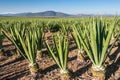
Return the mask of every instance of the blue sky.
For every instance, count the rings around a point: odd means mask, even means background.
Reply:
[[[89,14],[120,14],[120,0],[0,0],[0,13],[14,13],[29,12],[40,12],[44,11],[51,10],[67,13],[72,14],[84,13]]]

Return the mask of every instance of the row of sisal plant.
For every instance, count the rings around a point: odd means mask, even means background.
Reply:
[[[43,36],[43,32],[42,28],[35,26],[36,27],[31,27],[27,26],[29,27],[23,26],[25,27],[21,26],[20,22],[19,24],[15,23],[17,24],[14,24],[14,26],[10,26],[9,30],[7,30],[3,28],[2,31],[5,36],[14,44],[23,57],[27,60],[29,64],[29,68],[32,75],[35,77],[37,72],[38,72],[39,68],[39,67],[36,61],[36,55],[39,54],[40,54],[41,50],[42,47],[41,47]]]
[[[84,23],[81,25],[79,23],[75,23],[71,28],[72,28],[72,35],[75,42],[78,48],[78,56],[83,59],[79,59],[82,60],[87,56],[88,56],[92,63],[92,66],[91,71],[94,77],[98,79],[104,80],[105,78],[105,61],[113,46],[114,46],[114,42],[112,45],[109,44],[115,28],[117,22],[116,18],[109,26],[106,22],[106,20],[97,18],[90,18],[89,21],[90,22]],[[64,79],[67,78],[69,78],[69,72],[66,65],[67,65],[68,51],[69,53],[68,45],[69,33],[70,29],[66,27],[68,26],[62,25],[62,29],[59,34],[56,35],[56,37],[53,37],[53,44],[55,48],[55,52],[53,51],[53,47],[51,48],[46,41],[46,45],[49,52],[52,56],[53,58],[60,68],[61,75],[62,74],[64,74]],[[117,40],[117,39],[118,38],[114,39]],[[56,38],[57,36],[57,40]],[[86,55],[85,53],[86,51]]]
[[[40,56],[41,54],[42,45],[43,41],[44,33],[43,27],[40,26],[42,25],[36,24],[32,24],[31,26],[31,23],[26,23],[26,25],[23,24],[25,23],[19,23],[21,22],[16,23],[15,21],[14,25],[10,24],[8,29],[7,27],[6,29],[5,25],[3,29],[2,27],[2,31],[3,35],[4,35],[15,45],[17,49],[26,60],[28,61],[29,65],[29,69],[32,75],[35,77],[37,72],[38,72],[39,68],[39,67],[36,61],[36,56]],[[69,42],[67,38],[67,37],[66,33],[64,32],[68,29],[63,25],[62,26],[63,31],[62,33],[62,29],[60,33],[56,33],[58,34],[52,38],[54,39],[52,39],[55,50],[55,52],[53,52],[53,48],[51,48],[47,42],[46,40],[45,43],[45,44],[48,50],[57,64],[60,68],[60,72],[64,77],[68,76],[67,62],[68,56],[69,46]],[[60,34],[64,33],[63,34],[63,35]],[[66,74],[66,76],[63,75]],[[65,35],[66,35],[66,36],[62,36]],[[32,27],[33,26],[35,27]]]
[[[82,58],[83,60],[85,55],[84,51],[85,52],[86,52],[89,58],[92,62],[92,66],[91,71],[94,77],[97,77],[97,79],[104,80],[105,78],[105,61],[112,48],[114,44],[114,43],[110,46],[109,44],[113,33],[117,22],[116,18],[109,26],[105,21],[106,20],[98,19],[93,19],[91,20],[90,21],[88,25],[84,25],[84,27],[77,26],[77,28],[74,24],[73,29],[73,30],[72,34],[75,41],[77,45],[79,50],[77,51],[82,54],[80,55]]]
[[[81,57],[83,58],[87,55],[84,55],[84,51],[85,52],[92,62],[92,70],[93,76],[98,76],[103,79],[105,76],[105,68],[104,63],[107,56],[112,48],[112,45],[110,48],[109,45],[109,43],[111,39],[112,34],[114,30],[116,22],[116,20],[111,23],[111,25],[107,25],[107,24],[104,20],[100,19],[93,19],[89,18],[90,21],[85,24],[81,25],[80,25],[76,23],[72,26],[72,34],[73,38],[75,41],[79,50],[78,51]],[[36,55],[41,53],[42,46],[44,33],[42,28],[36,24],[32,25],[26,24],[28,26],[22,26],[22,28],[20,23],[16,23],[15,26],[12,26],[8,29],[10,30],[3,29],[2,31],[5,36],[12,42],[13,42],[16,47],[21,54],[29,63],[29,67],[31,74],[35,75],[38,71],[39,68],[37,63],[36,60]],[[51,47],[48,43],[48,41],[45,41],[45,44],[49,53],[50,53],[57,65],[59,66],[61,75],[63,80],[70,77],[68,68],[67,67],[68,58],[69,48],[69,39],[68,35],[69,35],[68,31],[70,31],[69,27],[61,23],[61,30],[55,35],[54,35],[52,39],[53,44]],[[31,27],[34,26],[36,27]],[[109,27],[111,28],[108,28]],[[108,49],[109,47],[109,50]]]

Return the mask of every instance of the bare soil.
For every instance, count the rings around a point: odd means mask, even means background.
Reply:
[[[28,63],[24,58],[19,55],[16,54],[16,49],[14,45],[6,39],[5,38],[3,42],[4,56],[0,56],[0,80],[32,80],[28,67]],[[77,49],[75,44],[73,40],[71,40],[69,54],[68,64],[68,68],[71,73],[71,77],[70,80],[92,80],[91,70],[91,66],[92,64],[90,60],[88,59],[87,59],[83,62],[78,61],[77,58]],[[37,80],[60,80],[60,76],[59,71],[60,71],[59,67],[58,67],[50,56],[47,52],[45,48],[43,48],[42,53],[42,58],[37,59],[37,63],[39,64],[39,69],[40,69],[38,73]],[[113,48],[109,56],[106,61],[106,80],[120,80],[120,47],[116,47],[114,48]],[[51,38],[51,33],[48,33],[45,35],[47,40]]]

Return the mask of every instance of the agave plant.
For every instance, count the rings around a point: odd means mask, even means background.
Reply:
[[[0,55],[3,55],[2,48],[3,36],[1,29],[2,25],[1,23],[0,28]]]
[[[70,26],[70,25],[62,21],[61,22],[59,25],[61,25],[61,33],[63,33],[65,35],[69,35],[71,27]]]
[[[10,35],[8,34],[9,32],[8,32],[4,30],[2,30],[3,34],[15,45],[18,50],[22,55],[28,62],[29,64],[29,68],[32,75],[35,75],[36,74],[38,70],[38,66],[36,62],[36,54],[37,52],[36,39],[34,35],[35,34],[30,31],[30,30],[25,32],[25,35],[24,33],[25,36],[21,35],[21,32],[20,33],[16,27],[12,28],[10,28],[10,33]],[[20,30],[22,31],[24,30]]]
[[[67,68],[68,54],[68,50],[69,44],[68,40],[65,36],[61,35],[59,34],[61,33],[57,33],[56,38],[54,35],[53,40],[53,44],[55,48],[55,52],[54,53],[52,46],[51,48],[47,41],[45,43],[48,51],[52,56],[54,60],[59,67],[60,68],[60,72],[62,76],[63,79],[68,78],[69,78],[69,73]]]
[[[92,72],[93,76],[98,76],[98,78],[100,78],[104,79],[105,77],[105,68],[104,66],[106,58],[112,48],[112,45],[110,48],[109,45],[109,43],[111,39],[112,33],[113,33],[116,22],[116,19],[109,27],[111,28],[107,29],[105,28],[108,27],[105,22],[106,21],[102,21],[102,19],[98,19],[94,20],[93,18],[92,23],[90,22],[88,26],[90,28],[84,33],[88,36],[87,37],[83,37],[86,36],[82,33],[81,28],[79,31],[80,33],[77,32],[77,36],[79,33],[79,37],[86,52],[93,64],[92,65]],[[75,31],[77,31],[76,27],[74,27]],[[108,49],[109,47],[109,50]]]
[[[74,24],[74,27],[72,27],[73,33],[72,31],[72,36],[77,46],[78,50],[77,56],[77,60],[78,60],[82,62],[84,61],[86,56],[85,51],[80,38],[80,34],[82,33],[84,37],[86,37],[85,33],[86,31],[86,27],[84,26],[78,26],[81,24],[77,25]],[[80,32],[81,29],[82,32]]]
[[[120,18],[117,22],[114,32],[113,36],[112,34],[113,40],[117,39],[115,43],[115,46],[119,46],[120,44]]]
[[[37,57],[40,58],[41,58],[42,54],[42,53],[41,49],[42,50],[43,38],[44,37],[43,28],[41,27],[35,27],[35,30],[32,30],[35,32],[33,32],[35,35],[37,47]]]

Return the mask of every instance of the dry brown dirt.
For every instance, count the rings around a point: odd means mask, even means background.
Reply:
[[[3,42],[4,56],[0,56],[0,80],[32,80],[31,77],[28,67],[28,62],[22,57],[18,55],[15,55],[16,51],[16,49],[12,43],[11,43],[6,39],[5,38]],[[77,58],[76,53],[77,55],[77,49],[75,44],[73,40],[71,40],[69,54],[68,64],[68,68],[72,74],[70,80],[90,80],[92,79],[91,70],[90,72],[92,63],[89,59],[87,59],[83,62],[78,61]],[[59,68],[55,63],[48,53],[47,52],[45,48],[43,48],[42,53],[43,54],[41,59],[37,59],[37,64],[38,62],[40,71],[39,69],[37,80],[60,80]],[[106,80],[120,80],[120,59],[118,55],[120,55],[120,47],[117,47],[113,48],[109,57],[106,61]],[[47,33],[45,36],[47,37],[44,39],[50,39],[51,35],[51,33]],[[117,58],[119,59],[116,59]]]

